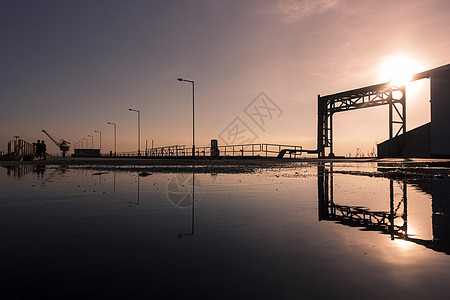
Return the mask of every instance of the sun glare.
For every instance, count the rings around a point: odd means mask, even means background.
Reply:
[[[402,55],[391,55],[384,58],[382,63],[380,67],[380,79],[385,82],[388,81],[394,86],[400,86],[404,85],[411,80],[412,76],[417,73],[423,71],[423,68],[420,63],[406,56]]]

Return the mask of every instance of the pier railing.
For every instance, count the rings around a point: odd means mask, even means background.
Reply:
[[[302,153],[302,146],[294,145],[290,145],[270,144],[261,144],[262,146],[262,152],[264,152],[266,157],[275,154],[278,156],[281,153],[283,153],[282,157],[283,155],[284,157],[284,153],[289,153],[290,157],[291,158],[293,154],[294,158],[295,158]]]
[[[302,152],[302,146],[294,145],[267,144],[251,143],[253,144],[228,145],[218,146],[219,154],[220,157],[279,157],[280,152],[289,153],[289,158],[297,158]],[[165,146],[147,149],[140,151],[139,156],[137,151],[134,151],[117,153],[117,156],[122,157],[192,157],[192,147],[184,145],[171,145],[169,146]],[[195,147],[195,157],[207,157],[211,156],[211,146]]]

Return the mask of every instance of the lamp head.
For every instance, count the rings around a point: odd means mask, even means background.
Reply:
[[[183,79],[181,78],[177,78],[178,81],[183,81]]]

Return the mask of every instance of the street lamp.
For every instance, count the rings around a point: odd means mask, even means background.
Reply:
[[[114,156],[116,156],[116,128],[117,124],[116,123],[108,122],[107,123],[107,124],[112,125],[114,125]]]
[[[192,156],[195,157],[195,109],[194,102],[195,104],[194,98],[195,100],[194,93],[194,82],[195,81],[186,79],[180,78],[179,78],[176,80],[183,82],[187,82],[192,84],[192,117],[193,115],[192,124],[192,132],[193,130],[192,137]]]
[[[94,143],[93,139],[93,135],[88,135],[88,137],[91,137],[91,149],[93,149],[93,141]]]
[[[86,148],[85,149],[89,148],[88,147],[88,140],[85,138],[81,138],[86,141]]]
[[[129,111],[137,112],[138,114],[138,156],[140,156],[140,111],[135,109],[129,108]]]
[[[100,140],[99,145],[99,150],[101,154],[101,131],[99,131],[95,130],[95,132],[99,133],[100,137],[99,142]]]

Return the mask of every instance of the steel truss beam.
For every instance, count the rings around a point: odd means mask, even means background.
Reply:
[[[421,245],[438,252],[443,252],[450,254],[447,248],[443,247],[440,240],[434,236],[432,240],[421,239],[412,235],[408,234],[408,213],[407,182],[402,180],[389,179],[389,212],[385,211],[373,211],[368,208],[360,206],[340,205],[335,203],[333,189],[333,176],[334,172],[332,162],[328,167],[323,162],[317,165],[318,191],[318,217],[319,221],[333,221],[343,225],[364,228],[365,230],[376,231],[381,233],[390,235],[391,240],[400,239]]]
[[[399,87],[391,86],[389,82],[361,88],[325,96],[318,95],[318,131],[317,148],[319,157],[325,157],[327,147],[329,150],[329,155],[333,155],[333,114],[339,112],[372,107],[383,105],[389,105],[389,137],[390,139],[406,132],[406,95],[404,86]]]

